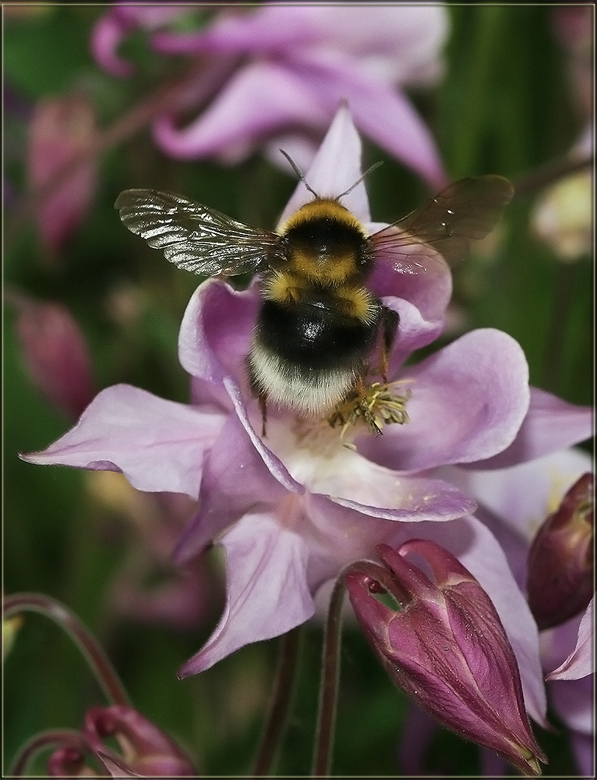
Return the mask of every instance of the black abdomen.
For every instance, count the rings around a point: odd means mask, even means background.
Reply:
[[[307,376],[314,372],[353,368],[365,361],[374,344],[380,317],[366,323],[357,318],[340,314],[322,294],[321,298],[289,304],[268,300],[263,302],[257,322],[255,336],[256,342],[269,352],[288,362],[298,373]]]

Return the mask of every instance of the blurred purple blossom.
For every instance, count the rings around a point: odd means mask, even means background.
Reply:
[[[545,757],[532,735],[524,705],[520,677],[514,653],[493,604],[476,579],[447,551],[430,540],[413,539],[395,549],[381,544],[377,550],[385,568],[355,565],[346,578],[347,589],[360,624],[392,680],[426,711],[442,724],[464,737],[497,751],[525,774],[540,774],[539,761],[545,762]],[[379,601],[375,594],[380,592],[392,595],[397,606],[389,607]],[[410,562],[411,554],[422,560],[431,570],[431,579],[422,568]]]
[[[29,128],[27,164],[29,186],[33,196],[38,198],[35,213],[35,218],[43,246],[50,256],[60,253],[67,242],[89,211],[95,192],[96,184],[96,163],[91,156],[82,164],[77,164],[69,174],[68,167],[78,161],[93,148],[96,138],[95,112],[87,97],[82,94],[75,93],[44,98],[36,104]],[[44,190],[52,185],[50,194]]]
[[[94,394],[91,361],[84,335],[73,316],[63,304],[52,302],[39,302],[14,291],[7,291],[5,300],[13,306],[17,313],[15,327],[25,367],[36,389],[58,410],[72,419],[76,419],[90,402]]]
[[[340,101],[348,100],[358,130],[424,178],[435,190],[447,183],[435,141],[404,90],[425,88],[437,83],[443,73],[442,50],[448,36],[448,15],[444,5],[263,4],[253,9],[230,8],[217,11],[206,26],[196,32],[169,30],[169,22],[192,24],[192,6],[156,7],[117,3],[97,22],[91,47],[99,64],[116,76],[129,76],[133,67],[117,53],[118,46],[136,28],[152,31],[151,46],[163,56],[186,56],[198,64],[196,83],[188,85],[176,110],[160,115],[154,123],[154,136],[161,149],[179,159],[215,157],[226,163],[238,162],[262,146],[275,164],[287,167],[278,150],[282,146],[302,169],[307,169]]]
[[[50,777],[102,777],[107,776],[115,778],[128,777],[198,777],[197,773],[188,757],[179,746],[143,715],[129,707],[121,705],[113,705],[108,707],[95,707],[88,710],[78,743],[57,748],[48,760],[48,772]],[[95,761],[87,765],[87,754],[92,755]],[[103,771],[100,775],[93,767],[96,762]],[[115,743],[119,749],[117,753],[111,745]]]
[[[139,623],[157,624],[184,631],[196,630],[207,617],[217,589],[213,580],[209,583],[204,559],[193,560],[183,570],[172,563],[171,552],[194,506],[194,502],[184,494],[156,493],[142,493],[133,489],[122,475],[109,472],[91,472],[86,482],[95,504],[118,518],[118,537],[127,536],[124,546],[128,551],[110,583],[107,595],[107,607],[115,612],[119,618]]]
[[[188,405],[167,401],[125,384],[101,391],[72,430],[44,451],[23,456],[28,462],[121,471],[138,490],[180,492],[201,500],[178,545],[175,559],[183,564],[215,541],[224,547],[227,559],[227,603],[222,619],[203,649],[182,667],[181,676],[200,672],[246,644],[281,635],[313,616],[315,593],[352,561],[373,555],[377,544],[399,545],[414,536],[431,539],[453,554],[476,577],[495,605],[519,663],[527,710],[536,721],[543,723],[545,703],[536,625],[496,538],[473,514],[476,502],[440,475],[452,464],[485,467],[501,457],[504,466],[558,450],[591,435],[591,411],[528,388],[528,366],[519,344],[504,333],[491,329],[473,331],[415,365],[403,366],[413,351],[431,343],[441,333],[451,289],[449,271],[439,264],[436,273],[402,276],[381,258],[370,283],[383,302],[400,313],[400,330],[390,358],[390,377],[396,390],[410,386],[409,424],[384,427],[384,436],[362,434],[343,439],[325,420],[298,420],[286,410],[269,409],[267,437],[260,439],[261,415],[248,390],[244,367],[260,297],[256,284],[239,293],[217,279],[204,282],[194,295],[184,316],[179,339],[179,359],[192,378],[192,402]],[[360,140],[345,106],[338,113],[307,176],[312,188],[332,194],[346,191],[360,176]],[[343,198],[345,205],[367,225],[371,225],[365,188],[362,182]],[[295,209],[311,197],[301,181],[286,210]]]

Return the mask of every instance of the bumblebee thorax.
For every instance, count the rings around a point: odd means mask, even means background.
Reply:
[[[335,199],[316,198],[299,209],[283,226],[280,233],[284,242],[292,270],[297,273],[321,284],[340,284],[353,277],[361,276],[369,262],[368,245],[368,237],[362,224],[343,206]]]

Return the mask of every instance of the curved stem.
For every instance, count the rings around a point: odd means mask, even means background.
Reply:
[[[126,706],[130,706],[129,698],[120,680],[105,653],[93,635],[70,610],[58,601],[46,595],[33,593],[21,593],[5,597],[3,601],[5,619],[15,614],[25,611],[36,612],[50,618],[62,628],[74,641],[86,659],[110,703]]]
[[[292,700],[297,676],[296,671],[302,637],[302,627],[299,626],[285,634],[282,638],[278,665],[271,704],[254,767],[252,773],[253,777],[262,776],[270,774],[274,760],[283,737]]]
[[[593,165],[593,156],[591,156],[581,159],[567,157],[561,160],[553,161],[538,169],[513,180],[516,196],[524,196],[533,194],[550,185],[566,177],[588,168]]]
[[[81,735],[77,731],[66,729],[56,729],[42,732],[36,735],[25,743],[20,749],[12,763],[8,772],[8,776],[22,777],[30,761],[42,750],[60,747],[71,747],[76,751],[83,753],[86,747],[86,745]]]

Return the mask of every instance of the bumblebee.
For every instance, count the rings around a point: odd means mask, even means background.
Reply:
[[[261,403],[265,428],[266,402],[293,409],[303,416],[334,416],[334,410],[363,385],[372,355],[381,341],[381,376],[386,382],[387,356],[399,325],[398,314],[385,306],[366,285],[377,259],[382,256],[399,274],[427,273],[437,262],[450,265],[464,257],[469,248],[469,239],[481,239],[491,230],[514,191],[510,181],[495,174],[468,178],[454,183],[409,215],[370,236],[361,222],[341,203],[342,197],[322,197],[313,191],[295,165],[294,168],[313,197],[275,232],[251,227],[208,207],[171,193],[150,189],[132,189],[121,192],[115,204],[123,224],[178,267],[203,276],[235,276],[250,272],[259,274],[262,300],[246,362],[250,387]]]

